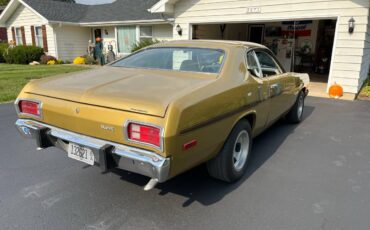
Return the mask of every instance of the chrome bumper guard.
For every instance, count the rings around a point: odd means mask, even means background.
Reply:
[[[31,120],[22,119],[18,119],[15,124],[18,130],[24,137],[36,140],[38,149],[42,149],[50,147],[56,147],[67,152],[69,142],[71,142],[88,148],[93,151],[95,158],[95,164],[100,166],[104,171],[108,169],[116,167],[122,169],[149,177],[159,182],[164,182],[169,178],[170,162],[170,158],[165,158],[153,152],[127,146],[91,137],[86,136],[68,131],[55,127]]]

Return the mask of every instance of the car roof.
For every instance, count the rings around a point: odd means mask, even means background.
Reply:
[[[174,40],[172,41],[167,41],[156,44],[154,47],[167,47],[176,46],[187,47],[208,48],[220,48],[218,49],[229,48],[238,47],[242,46],[248,48],[267,48],[264,46],[256,43],[240,41],[222,40]]]

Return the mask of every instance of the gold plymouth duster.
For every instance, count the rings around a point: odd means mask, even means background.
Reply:
[[[264,46],[252,43],[228,41],[206,41],[199,40],[166,42],[151,46],[99,69],[33,81],[26,85],[15,102],[15,107],[19,117],[15,124],[22,135],[36,140],[38,149],[57,147],[68,153],[68,157],[93,165],[99,165],[104,171],[115,167],[150,177],[145,189],[149,190],[156,185],[198,165],[206,162],[210,175],[223,181],[232,182],[240,178],[246,170],[251,153],[252,139],[282,117],[293,123],[301,122],[304,105],[304,100],[308,92],[306,88],[309,81],[308,75],[291,73],[286,72],[271,52]]]

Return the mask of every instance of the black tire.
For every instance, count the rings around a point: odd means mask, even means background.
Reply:
[[[301,122],[302,120],[304,109],[305,101],[304,103],[305,97],[305,95],[303,91],[301,91],[298,96],[296,101],[294,105],[286,116],[286,120],[290,123],[296,124]]]
[[[215,178],[227,182],[233,182],[241,178],[245,172],[248,165],[251,153],[252,141],[252,136],[251,127],[248,121],[244,120],[240,120],[233,129],[219,154],[214,158],[207,162],[207,168],[210,175]],[[239,150],[240,161],[234,160],[238,157],[235,157],[234,152],[237,153],[239,152],[235,150]],[[248,141],[248,146],[244,141]]]

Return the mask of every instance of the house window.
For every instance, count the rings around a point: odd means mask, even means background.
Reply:
[[[21,28],[16,28],[15,31],[16,44],[19,45],[23,45],[22,36]]]
[[[35,29],[35,36],[36,46],[43,48],[43,42],[42,27],[40,26],[36,26]]]
[[[152,40],[153,36],[152,38],[152,26],[140,26],[140,41],[148,40]]]

